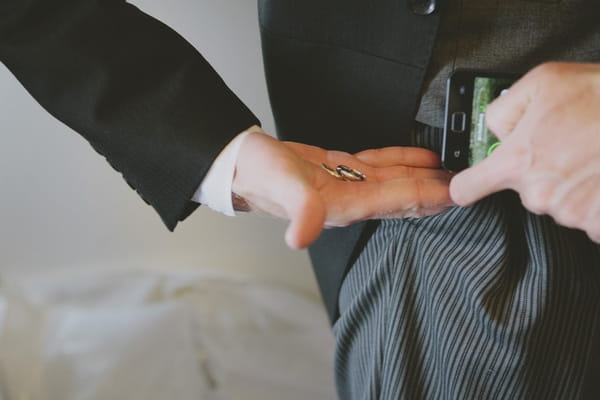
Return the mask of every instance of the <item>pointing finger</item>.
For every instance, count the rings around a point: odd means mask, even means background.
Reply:
[[[506,165],[503,161],[505,151],[502,151],[506,145],[501,145],[488,157],[474,166],[467,169],[454,176],[450,183],[450,194],[454,202],[459,205],[465,206],[473,203],[492,193],[509,188],[507,184],[510,168],[502,168]]]

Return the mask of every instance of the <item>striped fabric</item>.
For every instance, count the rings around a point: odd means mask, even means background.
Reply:
[[[468,208],[455,208],[443,214],[426,218],[383,221],[346,277],[340,293],[339,303],[341,316],[333,327],[337,341],[335,369],[339,399],[580,399],[586,369],[599,348],[593,339],[600,327],[600,246],[589,241],[582,232],[559,227],[548,217],[530,214],[521,207],[518,197],[510,192],[502,192]]]
[[[443,129],[424,124],[417,121],[415,121],[411,134],[411,142],[412,146],[430,149],[440,155],[442,150],[443,134]]]

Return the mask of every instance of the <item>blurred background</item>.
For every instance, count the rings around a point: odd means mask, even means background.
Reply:
[[[118,398],[139,398],[127,389],[137,391],[140,398],[205,398],[253,398],[251,386],[257,390],[256,398],[274,399],[317,398],[333,398],[331,370],[333,343],[306,252],[290,251],[283,242],[284,222],[252,215],[229,218],[202,207],[170,234],[152,209],[140,200],[124,181],[86,141],[45,112],[20,85],[5,67],[0,64],[0,128],[3,140],[0,149],[0,320],[3,324],[0,343],[0,397],[27,399],[110,398],[110,376],[124,380],[115,365],[127,366],[128,371],[153,364],[148,376],[139,371],[139,379],[113,386]],[[173,28],[200,50],[238,96],[255,112],[267,132],[274,133],[263,73],[255,2],[247,0],[137,0],[132,3]],[[142,390],[141,385],[169,387],[164,380],[151,383],[153,374],[166,377],[178,368],[177,349],[183,352],[194,351],[194,368],[211,376],[200,392],[172,393]],[[159,335],[124,365],[118,356],[150,330]],[[212,361],[207,350],[198,355],[197,342],[211,338],[226,338],[237,345],[218,344]],[[155,344],[168,342],[184,331],[194,337],[187,345],[167,346],[168,352],[158,354]],[[80,379],[106,381],[105,391],[79,391]],[[280,344],[260,373],[261,346],[276,342]],[[90,365],[96,357],[104,363],[80,376],[74,366]],[[59,376],[48,373],[50,362],[59,359],[66,368]],[[246,372],[232,373],[230,364],[239,364],[242,359],[248,360]],[[249,346],[239,346],[246,338],[261,332]],[[234,381],[239,376],[236,390],[224,388],[225,383]],[[152,329],[167,324],[177,331]],[[105,341],[102,330],[91,326],[110,328]],[[242,396],[235,391],[246,385],[248,391]],[[283,364],[290,368],[290,374],[281,373]],[[81,338],[96,335],[87,345]],[[306,355],[293,361],[299,350]],[[225,357],[222,350],[235,351]],[[29,356],[18,353],[20,346]]]

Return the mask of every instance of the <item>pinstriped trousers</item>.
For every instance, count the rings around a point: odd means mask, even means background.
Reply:
[[[443,214],[426,218],[383,221],[344,280],[339,297],[340,317],[333,327],[336,338],[335,372],[338,395],[342,400],[367,399],[575,399],[580,397],[585,374],[597,345],[594,336],[600,328],[600,246],[592,242],[581,232],[557,226],[550,217],[533,215],[525,211],[514,193],[504,191],[468,208],[455,208]]]

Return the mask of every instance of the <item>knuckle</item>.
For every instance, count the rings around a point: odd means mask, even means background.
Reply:
[[[522,197],[523,203],[527,209],[536,214],[548,214],[551,210],[552,196],[555,191],[554,185],[543,183],[536,183],[528,188]]]

